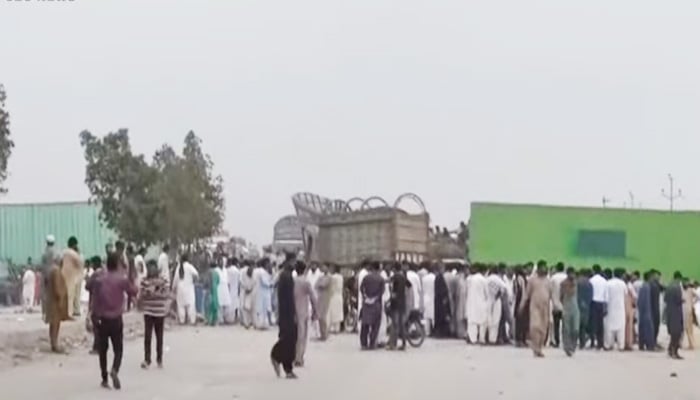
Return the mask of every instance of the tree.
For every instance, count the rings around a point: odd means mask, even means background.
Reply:
[[[0,83],[0,193],[6,193],[7,190],[2,186],[8,176],[8,161],[15,143],[11,140],[10,133],[10,125],[9,114],[5,109],[6,92],[4,86]]]
[[[198,238],[203,238],[211,236],[217,233],[220,228],[223,221],[225,210],[223,191],[223,178],[219,175],[213,175],[213,168],[214,165],[209,155],[202,150],[202,142],[200,138],[196,136],[194,132],[190,131],[186,136],[183,154],[185,162],[185,169],[191,177],[194,183],[194,189],[201,195],[197,197],[198,203],[198,219],[195,232]]]
[[[182,156],[177,155],[170,146],[165,145],[154,155],[154,165],[159,173],[159,178],[155,189],[161,205],[161,222],[160,227],[163,231],[162,235],[179,244],[193,244],[198,240],[212,236],[218,231],[223,221],[224,206],[223,191],[223,181],[221,177],[212,175],[213,164],[209,156],[202,151],[201,140],[193,132],[189,132],[186,137]]]
[[[201,141],[193,132],[187,134],[182,156],[166,143],[155,153],[150,165],[142,155],[134,154],[131,149],[127,130],[123,129],[99,139],[87,131],[81,132],[81,144],[85,150],[86,168],[86,181],[93,200],[101,205],[100,217],[110,229],[115,229],[124,239],[144,244],[171,242],[175,244],[193,244],[197,241],[211,236],[217,232],[223,220],[224,206],[222,177],[213,175],[213,164],[209,156],[202,150]]]
[[[159,203],[152,189],[158,178],[158,171],[148,164],[142,155],[135,155],[131,149],[127,129],[121,129],[114,133],[110,133],[103,138],[97,138],[88,131],[82,131],[80,137],[86,161],[86,174],[85,181],[91,194],[91,200],[100,205],[100,217],[107,227],[116,231],[122,238],[142,244],[151,244],[158,241],[157,229],[154,228],[159,212]]]

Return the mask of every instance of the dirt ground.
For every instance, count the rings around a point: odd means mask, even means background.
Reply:
[[[422,348],[401,353],[359,351],[357,337],[352,335],[335,336],[327,343],[310,343],[307,355],[307,367],[298,371],[299,381],[288,381],[275,378],[269,362],[269,351],[276,338],[276,331],[256,332],[234,327],[208,328],[179,328],[166,333],[165,369],[142,371],[139,366],[142,359],[142,342],[140,338],[127,341],[122,374],[123,391],[106,392],[98,386],[99,376],[98,359],[81,349],[68,356],[48,355],[38,360],[0,371],[0,386],[4,399],[33,399],[78,400],[120,398],[135,400],[170,400],[200,398],[219,399],[348,399],[425,400],[439,395],[441,399],[565,399],[572,400],[597,398],[606,399],[618,394],[622,399],[664,400],[700,400],[700,365],[695,354],[685,351],[686,361],[672,361],[663,354],[581,351],[572,359],[567,358],[560,349],[548,349],[546,359],[534,359],[529,351],[510,347],[494,348],[472,347],[460,341],[427,341]]]

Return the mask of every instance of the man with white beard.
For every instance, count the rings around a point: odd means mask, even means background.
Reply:
[[[624,269],[616,269],[614,272],[614,277],[607,282],[606,291],[607,314],[605,318],[605,341],[606,349],[612,350],[616,343],[619,350],[624,350],[625,344],[626,313],[625,306],[625,299],[627,292],[627,286],[622,278],[625,273]]]
[[[486,330],[489,314],[488,315],[489,295],[488,282],[483,273],[485,269],[483,265],[479,264],[474,264],[474,273],[467,278],[467,324],[468,322],[467,335],[468,341],[473,344],[480,343],[485,343],[486,335]]]
[[[426,321],[426,334],[430,335],[432,331],[435,317],[435,275],[431,266],[429,271],[422,278],[421,282],[423,289],[423,316]]]
[[[488,344],[497,344],[498,340],[498,335],[501,318],[503,314],[503,308],[502,301],[506,296],[507,289],[504,281],[499,273],[498,267],[494,266],[490,269],[490,273],[487,278],[488,284],[488,307],[487,328]]]

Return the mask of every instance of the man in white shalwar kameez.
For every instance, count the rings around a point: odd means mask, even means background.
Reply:
[[[223,323],[227,324],[231,323],[230,315],[231,301],[231,296],[229,286],[229,276],[224,264],[222,264],[215,270],[219,275],[219,284],[217,288],[217,293],[219,305],[218,320],[219,325]],[[219,261],[223,263],[223,260]]]
[[[171,279],[170,266],[170,262],[168,254],[170,249],[168,244],[163,246],[161,254],[159,255],[158,262],[159,273],[161,278],[164,279],[170,288],[172,288],[176,285],[170,285]]]
[[[498,273],[498,269],[494,267],[487,278],[488,284],[488,307],[487,328],[488,344],[497,344],[499,328],[503,310],[502,299],[504,298],[507,291],[506,285],[502,278]]]
[[[618,269],[614,271],[614,277],[607,282],[606,289],[607,314],[605,318],[604,328],[606,349],[612,350],[616,343],[619,350],[624,350],[625,346],[626,313],[625,304],[625,299],[627,292],[627,285],[623,280],[624,270]]]
[[[430,270],[425,275],[422,280],[423,294],[423,315],[426,322],[426,334],[430,335],[434,326],[435,312],[435,274]]]
[[[229,310],[229,314],[228,318],[231,323],[237,323],[240,319],[240,271],[237,265],[237,259],[232,259],[227,263],[229,264],[226,271],[228,276],[229,293],[231,298],[231,304]]]
[[[244,261],[240,276],[240,289],[241,317],[240,317],[242,325],[247,329],[254,325],[255,321],[255,314],[257,294],[257,285],[255,281],[254,267],[250,265],[249,261]]]
[[[322,275],[318,263],[312,262],[309,269],[306,273],[306,280],[310,283],[314,298],[318,299],[318,294],[316,291],[316,284],[318,280]],[[315,338],[320,338],[320,332],[318,319],[313,319],[309,318],[309,323],[313,334]],[[312,305],[309,305],[310,310]]]
[[[361,268],[358,272],[356,276],[357,279],[356,282],[358,293],[358,298],[357,296],[358,302],[357,301],[358,307],[357,311],[358,319],[361,311],[362,306],[364,303],[364,297],[361,288],[362,282],[369,273],[369,267],[370,269],[369,261],[363,261]],[[378,339],[377,343],[381,343]],[[382,315],[384,312],[382,309]]]
[[[411,308],[409,304],[406,311],[416,310],[420,310],[422,302],[422,289],[421,280],[414,266],[410,266],[406,263],[404,266],[409,269],[403,269],[407,271],[406,276],[411,285],[413,296],[413,304]]]
[[[24,312],[31,313],[34,302],[36,283],[36,276],[31,266],[28,266],[25,271],[22,278],[22,301]]]
[[[383,309],[381,315],[381,319],[380,326],[377,338],[377,342],[380,347],[382,347],[387,344],[388,340],[387,331],[387,316]],[[384,265],[380,274],[380,275],[385,282],[385,288],[384,292],[382,296],[382,304],[386,304],[390,299],[391,294],[390,292],[389,277],[384,268],[389,268],[389,265]]]
[[[467,279],[467,302],[466,306],[467,312],[467,323],[468,321],[467,335],[469,342],[473,344],[480,343],[485,343],[486,337],[486,331],[489,315],[488,311],[489,301],[489,295],[488,282],[483,273],[485,268],[479,264],[474,266],[475,273],[470,275]]]

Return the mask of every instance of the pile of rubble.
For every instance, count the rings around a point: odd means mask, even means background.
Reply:
[[[0,369],[16,366],[43,358],[50,354],[50,347],[48,339],[48,325],[44,324],[39,314],[21,314],[1,313],[0,318]],[[79,319],[62,323],[60,331],[60,346],[68,353],[79,351],[88,351],[93,341],[93,334],[87,331],[84,319]],[[129,313],[124,316],[124,330],[125,340],[132,339],[143,335],[143,317],[137,313]]]

